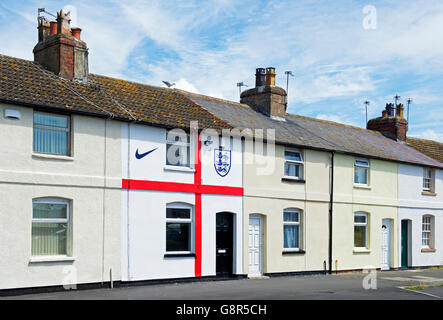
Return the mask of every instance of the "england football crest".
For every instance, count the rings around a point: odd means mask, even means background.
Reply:
[[[231,167],[231,151],[229,150],[223,150],[215,149],[214,152],[214,166],[216,171],[221,177],[225,177],[229,172]]]

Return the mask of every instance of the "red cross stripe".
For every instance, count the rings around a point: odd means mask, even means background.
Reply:
[[[194,178],[194,183],[184,183],[168,182],[145,180],[122,179],[122,189],[135,190],[147,190],[173,192],[194,193],[195,195],[195,268],[195,277],[201,277],[202,246],[202,227],[201,220],[202,214],[201,195],[204,194],[230,195],[243,196],[245,190],[241,187],[218,186],[212,185],[202,185],[201,180],[201,140],[197,137],[195,158],[196,160]]]

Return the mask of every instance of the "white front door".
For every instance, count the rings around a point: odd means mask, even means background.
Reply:
[[[256,276],[260,276],[262,273],[262,267],[261,269],[262,261],[263,242],[262,229],[263,229],[262,224],[262,218],[259,216],[250,216],[249,223],[249,275]]]
[[[382,224],[382,256],[382,264],[381,269],[384,270],[389,270],[391,265],[391,220],[385,219],[383,219]]]

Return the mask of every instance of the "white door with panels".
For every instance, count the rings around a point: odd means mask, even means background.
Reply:
[[[249,219],[249,276],[262,276],[262,260],[263,250],[263,221],[262,217],[258,216],[251,215]]]
[[[389,270],[391,265],[391,232],[392,228],[391,224],[391,220],[387,219],[383,219],[382,224],[382,246],[381,250],[382,254],[382,262],[381,269],[384,270]]]

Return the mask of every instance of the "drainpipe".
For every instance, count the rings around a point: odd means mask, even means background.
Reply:
[[[329,274],[332,274],[332,235],[333,227],[332,229],[333,211],[333,196],[334,176],[334,159],[335,153],[333,150],[331,153],[331,163],[330,184],[330,194],[329,215]]]

